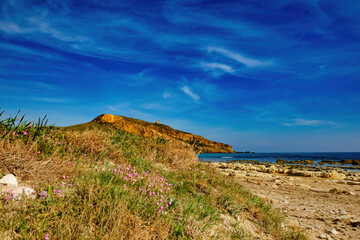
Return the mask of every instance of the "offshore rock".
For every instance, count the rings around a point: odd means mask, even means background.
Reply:
[[[92,122],[103,124],[109,124],[113,127],[117,129],[123,130],[130,133],[145,137],[157,137],[167,139],[169,140],[174,139],[183,141],[194,146],[195,149],[202,153],[233,153],[234,151],[230,145],[217,142],[209,140],[201,136],[189,133],[174,129],[166,125],[159,123],[152,123],[136,119],[123,116],[119,116],[110,114],[102,114],[94,119]]]

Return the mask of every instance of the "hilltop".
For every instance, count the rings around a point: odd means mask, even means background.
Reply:
[[[201,136],[171,128],[170,126],[158,123],[153,123],[141,120],[123,116],[119,116],[110,114],[102,114],[90,122],[73,126],[67,127],[70,129],[84,129],[101,127],[114,128],[118,130],[122,130],[142,137],[151,138],[157,137],[167,139],[167,140],[174,139],[180,140],[191,145],[193,145],[196,151],[202,153],[233,153],[234,151],[230,145],[209,140]]]

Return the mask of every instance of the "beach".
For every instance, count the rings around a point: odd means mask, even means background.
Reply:
[[[305,166],[292,169],[288,166],[273,164],[224,163],[204,163],[210,166],[215,167],[224,175],[234,179],[249,190],[272,203],[273,207],[282,211],[287,215],[288,224],[298,227],[311,239],[358,239],[360,230],[360,173],[326,168],[309,169]]]

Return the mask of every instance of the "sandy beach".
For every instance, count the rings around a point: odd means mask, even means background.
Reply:
[[[286,167],[282,167],[278,165],[257,165],[237,163],[206,163],[219,169],[223,174],[231,177],[238,181],[246,188],[261,197],[269,200],[275,208],[279,209],[287,215],[288,220],[288,224],[298,227],[312,239],[359,239],[360,233],[360,189],[359,172],[349,172],[319,169],[313,172],[305,169],[290,170]]]

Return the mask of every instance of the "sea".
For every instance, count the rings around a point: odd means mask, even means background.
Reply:
[[[214,162],[226,162],[252,160],[258,161],[264,163],[275,163],[279,159],[288,161],[309,160],[314,160],[314,166],[319,166],[321,161],[339,161],[347,159],[360,159],[360,152],[263,152],[253,153],[207,153],[199,154],[199,161]],[[354,170],[358,171],[359,165],[349,165],[331,164],[320,165],[322,166],[332,166],[341,167],[348,170]]]

